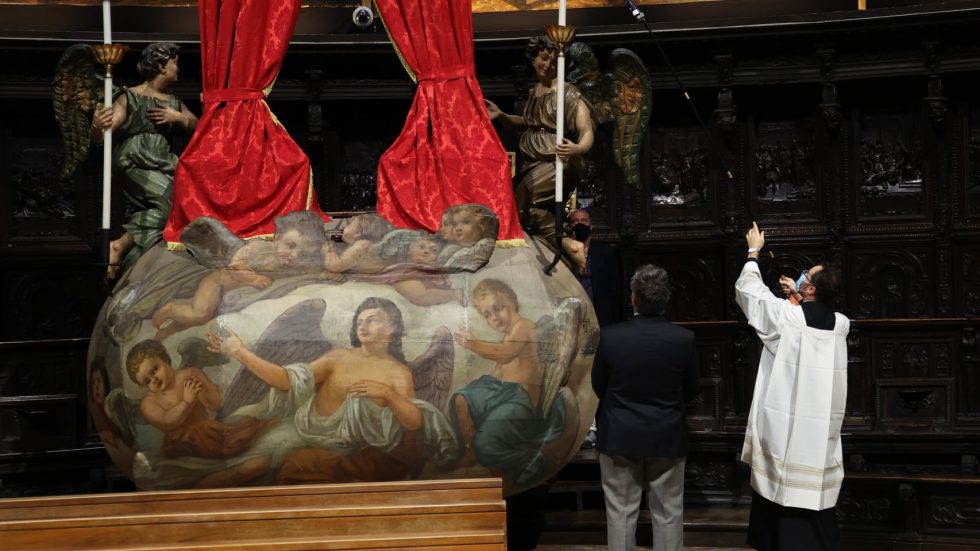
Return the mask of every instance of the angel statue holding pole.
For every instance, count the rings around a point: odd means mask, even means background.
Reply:
[[[174,144],[177,132],[193,133],[198,120],[182,101],[167,91],[178,79],[179,46],[169,41],[149,44],[143,51],[136,69],[143,82],[119,95],[110,109],[100,105],[94,110],[90,135],[93,142],[101,143],[107,130],[121,137],[112,152],[112,171],[123,178],[122,189],[130,205],[131,216],[123,226],[124,234],[109,243],[107,278],[114,279],[147,249],[160,241],[171,207],[174,173],[177,161]]]
[[[545,36],[531,38],[525,53],[539,81],[530,91],[522,115],[506,114],[492,101],[487,101],[489,117],[504,127],[522,131],[519,143],[521,155],[520,166],[515,181],[515,197],[522,226],[530,233],[543,236],[550,241],[555,234],[556,223],[553,212],[555,202],[565,203],[585,169],[584,157],[594,144],[595,120],[593,107],[573,84],[562,82],[558,69],[559,49],[557,44]],[[564,102],[557,102],[559,83],[564,85]],[[558,189],[556,179],[568,177],[569,185]],[[557,133],[560,127],[562,133],[560,141]],[[563,167],[560,176],[557,164]]]

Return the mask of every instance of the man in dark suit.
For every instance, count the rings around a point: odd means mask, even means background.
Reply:
[[[693,332],[670,323],[662,316],[670,296],[668,273],[660,267],[646,264],[637,270],[631,280],[631,300],[635,313],[634,319],[603,328],[592,372],[592,385],[599,398],[597,448],[600,453],[601,478],[606,501],[608,547],[612,550],[635,550],[635,531],[642,491],[646,488],[653,525],[653,548],[658,551],[680,551],[683,547],[683,513],[684,471],[688,442],[685,403],[697,394],[699,385],[695,356],[695,341]]]

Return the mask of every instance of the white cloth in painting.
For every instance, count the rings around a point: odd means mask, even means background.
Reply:
[[[302,443],[300,447],[317,447],[347,454],[365,446],[370,446],[390,452],[401,442],[403,429],[392,409],[378,405],[369,398],[353,398],[349,393],[345,401],[327,417],[316,412],[315,399],[317,388],[313,373],[305,363],[285,365],[291,388],[287,391],[271,388],[267,402],[241,408],[235,415],[248,415],[260,418],[292,418]],[[459,443],[445,415],[427,402],[416,399],[409,399],[422,412],[423,422],[420,431],[421,452],[424,458],[433,461],[437,467],[450,465],[459,454]]]
[[[842,314],[836,314],[834,330],[830,331],[808,327],[801,307],[776,297],[763,282],[757,262],[746,262],[736,285],[736,301],[764,344],[761,356],[746,431],[741,460],[751,466],[751,486],[763,497],[784,506],[821,510],[835,506],[844,476],[840,432],[845,410],[847,379],[847,337],[850,321]]]

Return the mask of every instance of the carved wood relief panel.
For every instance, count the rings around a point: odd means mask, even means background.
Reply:
[[[928,183],[925,178],[926,171],[923,147],[922,122],[920,113],[916,110],[903,113],[856,113],[855,134],[856,159],[854,199],[857,222],[922,219],[930,216],[928,190]]]
[[[688,251],[683,255],[660,251],[651,251],[646,247],[636,251],[635,266],[652,263],[662,267],[669,272],[672,292],[667,314],[670,319],[691,321],[724,319],[722,307],[726,290],[718,282],[724,280],[723,264],[716,251],[710,249],[693,251]]]
[[[866,318],[890,318],[925,317],[934,313],[935,282],[931,278],[934,256],[931,246],[909,246],[902,250],[896,250],[884,243],[872,249],[864,247],[849,252],[846,270],[849,287],[847,312],[851,317]]]
[[[822,179],[815,127],[811,118],[791,120],[753,120],[750,142],[752,161],[749,173],[751,210],[762,223],[812,223],[822,219],[821,205],[822,201],[821,194],[827,192],[818,188],[818,182]]]
[[[952,423],[951,396],[953,380],[932,378],[927,381],[919,379],[893,379],[886,381],[878,380],[876,393],[878,430],[886,432],[898,431],[907,433],[914,431],[937,432],[949,431]]]
[[[975,496],[966,497],[959,495],[948,495],[931,495],[928,500],[928,527],[933,531],[940,533],[962,533],[980,528],[980,500]]]
[[[651,213],[650,227],[715,225],[717,218],[719,199],[717,192],[717,181],[705,135],[698,127],[657,127],[651,129],[648,135],[648,177],[647,203]]]
[[[964,219],[975,222],[980,222],[980,106],[974,105],[970,107],[967,127],[966,166],[962,180],[962,200]]]

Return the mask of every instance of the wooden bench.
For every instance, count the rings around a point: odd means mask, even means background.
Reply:
[[[505,507],[499,478],[459,480],[272,487],[194,491],[150,492],[12,499],[0,500],[0,548],[8,550],[102,549],[125,550],[209,550],[406,549],[482,551],[506,549]]]

